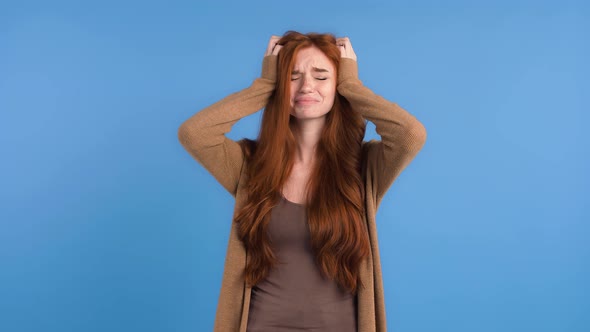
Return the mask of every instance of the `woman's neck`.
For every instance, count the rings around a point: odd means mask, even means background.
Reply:
[[[295,158],[295,163],[303,165],[312,165],[315,160],[315,150],[318,142],[319,142],[325,121],[325,117],[321,117],[323,118],[313,119],[297,120],[295,127],[294,133],[297,143],[297,148]]]

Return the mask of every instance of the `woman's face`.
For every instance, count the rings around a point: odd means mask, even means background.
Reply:
[[[336,92],[336,85],[337,79],[334,65],[322,51],[313,45],[312,47],[300,50],[296,56],[296,60],[292,72],[290,86],[290,95],[291,115],[300,120],[320,118],[324,117],[331,109],[333,105]]]

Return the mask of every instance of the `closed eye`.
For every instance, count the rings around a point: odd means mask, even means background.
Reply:
[[[292,77],[291,80],[292,81],[299,79],[299,77]],[[327,80],[327,78],[315,78],[318,80]]]

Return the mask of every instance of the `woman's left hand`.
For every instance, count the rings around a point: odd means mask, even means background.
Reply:
[[[341,57],[344,58],[350,58],[356,61],[357,57],[353,49],[350,41],[348,37],[344,37],[340,38],[336,38],[336,44],[340,50],[341,52]]]

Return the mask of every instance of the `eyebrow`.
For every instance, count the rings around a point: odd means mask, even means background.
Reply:
[[[323,68],[313,67],[312,68],[314,72],[324,72],[329,73],[329,70]],[[300,74],[302,73],[298,70],[293,70],[292,73],[292,75]]]

